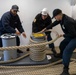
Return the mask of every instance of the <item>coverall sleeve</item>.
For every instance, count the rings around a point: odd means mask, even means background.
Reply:
[[[68,33],[63,35],[65,36],[64,37],[68,36],[72,37],[76,37],[76,30],[74,24],[75,26],[74,22],[70,21],[68,21],[66,22]]]
[[[47,25],[49,25],[45,27],[48,29],[52,29],[52,27],[47,27],[50,26],[52,23],[51,17],[50,17],[47,22]]]
[[[38,26],[39,24],[38,19],[38,15],[37,15],[32,23],[32,32],[36,33],[37,31],[38,33]]]
[[[17,31],[15,29],[10,26],[10,17],[6,15],[4,16],[3,16],[1,20],[2,20],[2,24],[5,31],[9,33],[15,33]]]
[[[61,22],[59,21],[54,21],[54,22],[50,24],[50,25],[46,27],[46,29],[50,29],[55,26],[59,24]]]
[[[18,20],[17,29],[18,29],[20,33],[24,32],[24,30],[21,23],[19,16],[18,15]]]

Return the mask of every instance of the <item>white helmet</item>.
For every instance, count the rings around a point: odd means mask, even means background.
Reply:
[[[48,13],[48,12],[47,8],[43,8],[42,12],[40,13],[43,15],[47,15]]]

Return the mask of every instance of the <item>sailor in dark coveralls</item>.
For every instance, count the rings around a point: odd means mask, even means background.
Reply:
[[[53,12],[53,17],[51,17],[56,19],[56,21],[55,21],[50,25],[42,30],[43,31],[44,31],[49,28],[53,27],[59,24],[60,24],[61,27],[64,33],[65,34],[61,34],[60,37],[63,36],[64,38],[64,39],[60,44],[59,49],[60,47],[60,54],[59,54],[55,57],[61,57],[63,60],[63,66],[64,64],[63,72],[59,75],[70,75],[69,72],[69,68],[70,60],[74,50],[75,50],[76,46],[76,21],[72,18],[62,13],[63,12],[59,9],[55,9]]]
[[[14,33],[18,35],[22,34],[26,39],[26,35],[22,26],[21,23],[20,19],[17,13],[19,11],[19,7],[17,5],[13,5],[10,11],[7,12],[2,15],[0,23],[0,35],[7,33],[11,33],[9,34]],[[17,46],[21,45],[20,44],[20,40],[18,36],[16,38]],[[2,40],[0,38],[0,47],[2,47]],[[19,50],[16,50],[20,53],[23,53]],[[17,30],[16,31],[16,29],[17,29]]]
[[[46,27],[50,25],[52,23],[51,18],[48,13],[48,12],[47,8],[45,8],[40,12],[42,13],[37,14],[32,24],[32,32],[34,33],[38,32],[42,30]],[[55,48],[53,43],[51,44],[49,44],[49,48],[51,48],[51,50],[55,56],[56,53]],[[48,42],[49,41],[53,39],[51,37],[50,34],[51,32],[49,31],[45,33],[47,37]]]

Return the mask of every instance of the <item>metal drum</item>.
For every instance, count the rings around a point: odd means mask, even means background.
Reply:
[[[30,58],[34,61],[43,61],[44,60],[46,56],[46,51],[45,53],[46,46],[44,45],[45,46],[41,46],[30,48]],[[30,44],[35,44],[44,43],[46,41],[46,37],[45,34],[41,33],[33,33],[31,36]]]
[[[14,34],[4,34],[1,36],[2,40],[3,47],[16,46],[16,35]],[[4,53],[4,57],[3,60],[6,61],[8,60],[17,58],[17,50],[4,50],[3,55]]]

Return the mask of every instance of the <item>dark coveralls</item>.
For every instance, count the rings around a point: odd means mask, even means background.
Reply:
[[[34,32],[35,33],[40,31],[51,24],[52,23],[51,18],[48,14],[48,16],[44,21],[42,18],[42,14],[40,12],[35,18],[32,24],[32,32]],[[51,35],[50,37],[50,32],[46,32],[45,35],[46,33],[47,39],[48,41],[52,40]],[[53,49],[54,49],[54,44],[52,43],[53,44],[49,44],[49,47]]]
[[[60,24],[63,31],[65,33],[64,36],[65,39],[61,42],[59,47],[60,49],[60,54],[61,54],[63,59],[63,63],[65,67],[69,67],[70,59],[74,50],[75,50],[76,46],[76,21],[70,17],[69,17],[66,15],[64,13],[61,21],[57,21],[53,22],[50,26],[46,27],[49,28],[57,25]]]
[[[22,26],[18,15],[14,16],[9,10],[8,12],[4,13],[1,19],[0,24],[0,35],[4,34],[5,33],[16,33],[15,27],[16,28],[18,29],[20,33],[24,32],[24,30]],[[16,38],[17,46],[21,45],[20,44],[20,40],[18,36]],[[2,47],[2,40],[0,38],[0,47]]]

